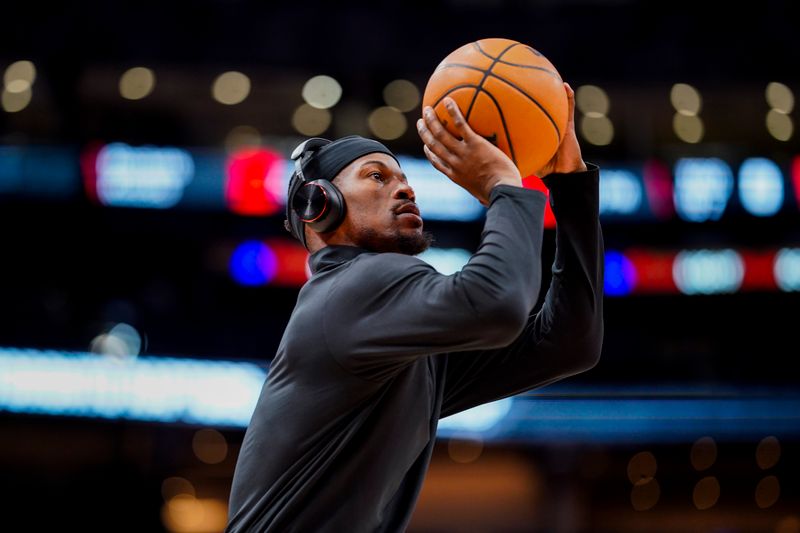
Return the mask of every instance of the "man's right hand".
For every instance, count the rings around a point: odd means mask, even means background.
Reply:
[[[518,169],[511,159],[498,148],[472,130],[453,99],[445,96],[443,102],[458,134],[460,139],[451,134],[440,121],[430,106],[423,108],[423,118],[417,121],[418,132],[424,144],[425,154],[433,166],[478,199],[482,205],[488,206],[491,191],[496,185],[505,184],[522,187],[522,179]]]

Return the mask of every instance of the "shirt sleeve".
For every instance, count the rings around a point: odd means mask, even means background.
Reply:
[[[441,418],[475,406],[542,386],[593,367],[599,359],[603,337],[603,302],[604,246],[599,217],[599,168],[587,162],[588,171],[571,174],[554,174],[543,179],[550,192],[551,205],[557,221],[555,258],[552,267],[552,278],[541,309],[530,315],[521,334],[508,346],[459,354],[448,354],[443,403]]]
[[[443,352],[488,349],[508,345],[519,335],[537,298],[541,283],[541,250],[545,196],[542,192],[507,185],[499,185],[493,188],[479,247],[461,271],[451,275],[443,275],[419,258],[395,253],[363,254],[350,262],[334,282],[325,302],[323,326],[329,351],[345,370],[369,380],[380,382],[388,379],[417,358]]]

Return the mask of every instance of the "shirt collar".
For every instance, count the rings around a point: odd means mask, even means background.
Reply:
[[[309,264],[312,274],[328,269],[353,259],[357,256],[363,253],[369,253],[369,250],[354,246],[344,245],[328,245],[313,253],[309,258]]]

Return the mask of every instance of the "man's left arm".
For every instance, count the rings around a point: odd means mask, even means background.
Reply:
[[[455,357],[448,357],[444,396],[441,418],[484,403],[517,394],[581,372],[593,367],[599,359],[603,337],[603,297],[604,245],[599,219],[599,168],[587,163],[587,171],[548,175],[543,181],[550,191],[550,200],[556,219],[556,252],[552,270],[552,279],[541,310],[531,315],[523,332],[507,347],[459,354]]]

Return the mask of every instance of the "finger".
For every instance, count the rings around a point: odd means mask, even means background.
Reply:
[[[459,151],[461,147],[461,142],[446,129],[433,109],[428,105],[423,111],[423,118],[426,125],[438,142],[439,142],[451,152],[455,153]]]
[[[443,161],[433,153],[427,145],[423,145],[423,149],[427,158],[436,169],[444,174],[449,177],[451,176],[452,168]]]
[[[417,122],[417,130],[425,146],[441,160],[449,164],[453,163],[456,156],[437,138],[427,125],[427,122],[423,119],[419,119]]]
[[[466,140],[470,138],[475,134],[462,114],[460,109],[454,100],[450,97],[444,97],[443,102],[448,113],[453,121],[454,127],[462,139]]]
[[[575,98],[575,94],[573,90],[569,84],[565,82],[564,85],[566,90],[568,101],[568,130],[570,127],[574,128],[574,120]]]

